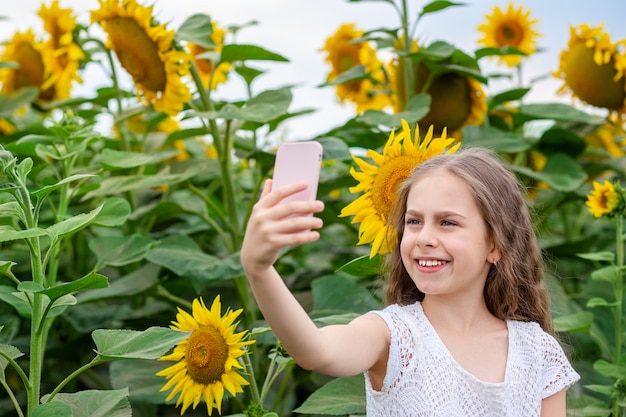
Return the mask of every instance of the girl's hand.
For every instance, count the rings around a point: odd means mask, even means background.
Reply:
[[[307,183],[297,183],[284,186],[275,190],[271,190],[272,183],[269,179],[264,185],[260,199],[254,206],[247,226],[241,251],[241,259],[244,269],[248,275],[252,274],[256,271],[267,269],[274,264],[282,247],[304,244],[319,239],[319,232],[315,230],[323,226],[322,220],[311,215],[320,212],[325,208],[322,201],[293,201],[279,204],[282,199],[307,188]]]

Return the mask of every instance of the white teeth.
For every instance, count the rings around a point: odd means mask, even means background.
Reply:
[[[445,261],[431,260],[418,260],[418,264],[421,266],[431,267],[434,266],[438,266],[442,265],[446,263]]]

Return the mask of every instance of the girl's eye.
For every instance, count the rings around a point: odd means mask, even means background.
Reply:
[[[454,222],[446,220],[443,220],[441,223],[442,225],[447,226],[454,226],[455,224]]]
[[[406,222],[407,225],[419,225],[420,223],[420,221],[416,219],[407,219]]]

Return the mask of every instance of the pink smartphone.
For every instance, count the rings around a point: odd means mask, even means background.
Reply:
[[[304,141],[302,142],[287,142],[280,145],[277,151],[273,174],[273,183],[272,188],[280,187],[291,183],[303,181],[308,182],[308,188],[284,199],[280,202],[304,200],[316,200],[323,150],[322,145],[316,141]]]

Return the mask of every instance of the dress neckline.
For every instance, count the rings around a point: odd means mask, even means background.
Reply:
[[[505,368],[504,380],[499,382],[491,382],[483,381],[467,370],[456,360],[448,348],[445,344],[425,313],[421,304],[421,302],[417,302],[416,306],[421,313],[429,330],[448,358],[452,362],[456,368],[476,382],[488,386],[498,386],[507,385],[509,373],[509,367],[511,362],[513,345],[512,340],[512,333],[514,326],[511,326],[511,320],[504,320],[507,328],[507,354]]]

